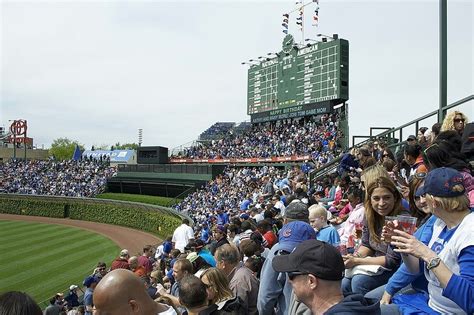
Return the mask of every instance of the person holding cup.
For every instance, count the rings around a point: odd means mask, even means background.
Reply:
[[[474,237],[474,215],[469,207],[469,201],[466,195],[462,175],[454,169],[442,167],[435,169],[428,173],[424,185],[416,194],[425,195],[427,205],[432,213],[437,218],[433,226],[432,235],[427,245],[411,235],[390,224],[384,227],[384,237],[390,237],[392,245],[397,247],[394,251],[401,253],[404,262],[412,274],[418,273],[422,269],[428,283],[428,294],[419,293],[413,294],[401,294],[393,298],[393,304],[386,306],[388,313],[395,313],[399,311],[406,313],[412,311],[441,314],[474,314]]]
[[[342,281],[342,286],[344,294],[355,293],[364,294],[386,283],[390,277],[401,263],[400,255],[394,252],[390,246],[381,239],[382,229],[384,225],[386,216],[396,216],[402,214],[407,214],[402,206],[400,194],[392,180],[387,177],[379,177],[368,185],[366,192],[367,197],[365,202],[366,216],[362,232],[362,240],[361,245],[353,255],[343,255],[346,270],[346,276]]]

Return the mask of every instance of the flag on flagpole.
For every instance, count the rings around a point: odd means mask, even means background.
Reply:
[[[282,31],[284,34],[288,34],[288,29],[289,15],[290,14],[286,13],[284,14],[283,15],[283,20],[282,27],[283,27]]]
[[[76,145],[75,150],[72,157],[73,160],[76,161],[80,160],[81,158],[82,153],[78,145]]]

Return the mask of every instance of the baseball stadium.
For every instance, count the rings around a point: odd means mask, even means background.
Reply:
[[[437,68],[437,104],[427,101],[426,112],[414,111],[420,96],[404,97],[405,105],[387,105],[386,98],[373,101],[379,106],[360,110],[356,104],[361,94],[370,100],[371,82],[382,81],[416,85],[431,75],[409,72],[410,60],[396,60],[406,73],[400,82],[391,77],[392,70],[377,68],[376,76],[367,63],[378,54],[390,60],[398,57],[384,54],[391,49],[375,42],[380,39],[356,37],[347,23],[331,24],[330,36],[319,33],[326,18],[357,14],[358,8],[344,10],[341,2],[300,1],[253,4],[264,12],[271,10],[281,11],[276,30],[267,30],[266,15],[259,22],[244,18],[258,36],[277,38],[270,46],[266,40],[247,48],[244,36],[232,39],[240,53],[261,55],[239,63],[241,85],[224,91],[230,105],[233,94],[240,96],[238,110],[245,112],[245,121],[230,121],[226,111],[201,107],[200,100],[190,97],[196,88],[181,81],[195,110],[178,102],[154,110],[177,127],[175,133],[193,134],[190,142],[169,146],[160,141],[143,143],[147,135],[131,117],[138,115],[143,122],[157,114],[140,108],[140,96],[124,110],[117,104],[103,112],[99,105],[83,109],[87,113],[72,119],[64,130],[51,121],[67,115],[67,107],[40,114],[13,105],[9,81],[5,85],[5,96],[1,96],[0,163],[0,315],[41,314],[269,314],[474,314],[474,137],[472,79],[468,92],[448,99],[448,86],[458,78],[448,71],[448,61],[457,64],[448,41],[448,8],[447,0],[428,1],[440,27],[430,29],[440,49],[416,64]],[[106,19],[116,10],[114,22],[124,28],[131,21],[141,26],[131,38],[158,37],[152,20],[173,18],[173,6],[167,3],[131,5],[112,1],[85,5],[86,11]],[[108,126],[93,134],[96,141],[109,141],[109,133],[139,133],[136,142],[120,145],[82,145],[80,141],[97,123],[86,117],[98,116]],[[4,4],[6,42],[16,46],[20,5]],[[38,12],[58,9],[62,22],[82,13],[60,14],[80,3],[60,4],[56,8],[40,4],[23,7]],[[226,64],[215,63],[231,72],[236,60],[216,42],[203,55],[215,50],[227,55]],[[253,9],[251,3],[215,4],[217,20],[220,5],[236,12]],[[189,71],[201,71],[203,81],[211,67],[196,49],[199,59]],[[16,80],[15,64],[4,61],[3,81]],[[69,57],[79,60],[105,60],[78,50]],[[121,47],[129,53],[127,60],[144,58],[129,43]],[[469,11],[473,4],[453,3],[453,12]],[[157,74],[172,82],[181,68]],[[222,98],[209,78],[207,96]],[[114,111],[125,111],[129,121],[114,121]],[[50,141],[39,125],[55,126]],[[187,3],[196,13],[210,3]],[[389,121],[400,112],[404,114],[396,127]],[[199,120],[206,126],[196,133],[193,123]],[[80,95],[80,86],[70,92],[70,99]],[[180,30],[174,20],[167,25],[176,33]],[[165,37],[160,45],[172,47],[171,38]],[[36,89],[24,81],[24,94]],[[113,104],[125,95],[111,93]],[[214,19],[208,11],[198,21]],[[106,58],[114,65],[118,57],[111,55]],[[110,84],[104,81],[103,91],[106,95]],[[5,48],[7,61],[14,53]],[[125,4],[128,13],[117,14]],[[48,149],[38,143],[53,142]],[[37,54],[49,51],[46,44]],[[143,82],[139,74],[131,81]],[[367,79],[366,91],[359,91]],[[102,77],[99,69],[91,75]]]

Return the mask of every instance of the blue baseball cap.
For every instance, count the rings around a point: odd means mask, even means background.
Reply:
[[[463,178],[460,172],[451,168],[443,167],[432,170],[428,173],[425,179],[424,185],[416,191],[415,195],[420,196],[420,195],[429,194],[433,196],[440,197],[455,197],[463,195],[465,192],[465,188],[463,182]]]
[[[245,220],[249,219],[250,216],[246,213],[242,213],[240,216],[240,218],[244,219]]]
[[[312,239],[316,239],[316,234],[314,230],[308,223],[300,221],[293,221],[283,226],[279,233],[279,240],[280,248],[285,251],[290,252],[300,243],[306,240]]]

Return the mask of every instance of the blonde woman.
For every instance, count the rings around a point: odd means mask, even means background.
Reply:
[[[474,255],[474,214],[469,208],[469,201],[465,193],[462,175],[454,169],[442,167],[432,170],[427,176],[423,186],[418,192],[425,197],[427,206],[432,214],[438,218],[434,223],[431,238],[427,245],[421,242],[411,235],[399,230],[392,224],[384,227],[384,234],[391,236],[391,244],[396,247],[395,251],[401,253],[403,260],[412,274],[423,273],[428,283],[428,295],[422,294],[401,295],[393,300],[394,304],[405,314],[416,308],[417,312],[443,314],[474,314],[474,271],[472,267]],[[395,306],[387,306],[391,311]]]
[[[232,291],[229,286],[229,281],[224,273],[220,270],[216,268],[209,268],[201,274],[201,280],[204,284],[206,286],[208,295],[209,305],[215,304],[220,313],[225,314],[244,314],[244,310],[242,307],[242,302],[239,297],[234,296]]]
[[[462,135],[465,126],[469,121],[468,122],[468,117],[466,115],[459,111],[454,111],[449,113],[448,113],[443,121],[441,128],[441,131],[453,130],[457,131],[459,135]]]

